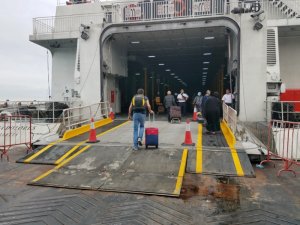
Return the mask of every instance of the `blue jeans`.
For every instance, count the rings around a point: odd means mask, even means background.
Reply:
[[[144,130],[144,126],[146,115],[142,113],[133,113],[133,129],[134,127],[133,136],[133,143],[134,147],[138,148],[138,138],[143,138]]]

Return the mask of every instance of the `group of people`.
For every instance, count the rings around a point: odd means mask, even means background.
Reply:
[[[220,131],[220,120],[223,116],[223,112],[222,103],[223,102],[227,105],[232,107],[233,105],[234,100],[234,96],[230,91],[229,89],[226,89],[226,94],[224,94],[221,100],[218,92],[213,92],[212,95],[210,90],[207,90],[205,95],[203,97],[199,91],[197,95],[194,99],[193,104],[197,111],[201,113],[202,117],[206,120],[207,124],[206,125],[207,133],[211,134],[215,134],[218,131]]]
[[[205,95],[203,97],[201,92],[198,92],[196,96],[193,100],[193,105],[198,113],[200,113],[207,123],[207,127],[208,133],[213,134],[220,130],[220,119],[223,115],[222,106],[222,100],[226,104],[232,107],[234,100],[234,96],[228,88],[221,101],[219,97],[219,93],[214,91],[211,95],[211,91],[207,90]],[[187,101],[189,97],[182,88],[180,92],[177,96],[176,94],[178,104],[181,108],[182,117],[186,115]],[[164,105],[166,109],[168,117],[168,121],[170,122],[170,110],[171,106],[177,105],[174,97],[170,91],[168,91],[164,99]]]
[[[211,94],[210,90],[207,90],[205,95],[203,97],[201,92],[198,92],[196,97],[194,98],[193,103],[194,107],[196,107],[198,113],[199,111],[207,122],[206,128],[208,133],[213,134],[220,130],[220,120],[223,115],[222,105],[222,101],[227,105],[232,106],[234,99],[234,95],[230,93],[228,88],[225,95],[223,96],[221,102],[218,91]],[[133,150],[138,150],[140,146],[142,146],[143,141],[144,127],[147,109],[148,109],[149,113],[153,114],[149,100],[144,94],[144,89],[138,89],[137,94],[133,96],[129,107],[128,114],[128,118],[133,120]],[[171,92],[172,91],[168,91],[164,99],[164,105],[166,109],[168,115],[168,119],[170,122],[170,110],[171,106],[176,106],[178,101],[178,104],[181,108],[182,116],[186,116],[187,101],[189,98],[188,93],[187,95],[182,88],[177,96],[176,94],[177,103],[174,96]]]

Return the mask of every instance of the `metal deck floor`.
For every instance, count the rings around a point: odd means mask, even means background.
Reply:
[[[273,224],[288,225],[295,225],[300,224],[300,195],[299,191],[300,185],[300,167],[296,168],[297,174],[296,178],[287,172],[280,177],[276,177],[277,170],[271,164],[262,169],[254,168],[257,178],[219,178],[214,176],[197,174],[185,174],[180,198],[173,198],[157,196],[147,196],[139,194],[134,194],[103,192],[71,189],[29,186],[26,183],[54,166],[44,165],[21,164],[3,161],[0,165],[0,225],[46,225],[76,224],[89,225],[97,224],[106,225],[194,225],[246,224],[267,225]],[[9,153],[12,160],[18,158],[24,153],[25,149],[13,150]],[[280,167],[281,162],[276,162],[276,168]]]
[[[182,183],[183,173],[180,177],[179,172],[181,166],[184,171],[185,166],[180,165],[186,162],[183,151],[179,149],[171,150],[142,150],[134,152],[129,147],[109,146],[92,146],[63,166],[58,166],[48,174],[48,172],[34,180],[30,184],[35,185],[61,187],[83,189],[87,189],[103,191],[110,191],[136,193],[150,194],[172,196],[179,196]]]

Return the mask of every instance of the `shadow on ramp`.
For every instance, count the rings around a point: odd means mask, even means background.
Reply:
[[[130,147],[114,146],[90,146],[88,145],[75,154],[68,160],[37,178],[29,184],[33,185],[59,187],[81,189],[87,189],[105,191],[150,194],[179,197],[181,187],[185,169],[187,157],[187,150],[177,149],[144,150],[136,151],[132,151]]]

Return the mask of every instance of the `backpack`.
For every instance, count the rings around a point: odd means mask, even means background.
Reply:
[[[141,111],[145,110],[145,107],[146,103],[144,95],[135,95],[132,99],[132,100],[133,111]]]

